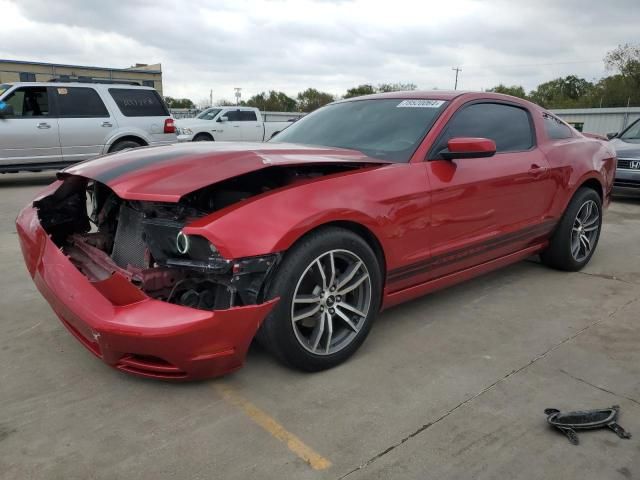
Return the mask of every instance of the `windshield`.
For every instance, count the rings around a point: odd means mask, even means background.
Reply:
[[[12,86],[8,84],[0,84],[0,96],[5,92]]]
[[[368,156],[396,162],[407,162],[446,105],[446,101],[434,100],[371,99],[351,101],[327,105],[294,123],[275,137],[271,142],[276,143],[282,142],[335,147],[358,150]]]
[[[212,120],[219,113],[221,109],[211,108],[209,108],[198,114],[196,118],[201,119],[208,120]]]
[[[632,143],[640,143],[640,119],[637,120],[628,128],[623,133],[619,138],[623,140]]]

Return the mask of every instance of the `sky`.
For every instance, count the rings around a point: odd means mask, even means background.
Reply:
[[[415,84],[421,89],[453,89],[455,74],[451,67],[461,67],[457,88],[468,90],[488,89],[498,84],[521,85],[528,91],[553,78],[574,74],[592,81],[607,75],[602,58],[619,44],[640,42],[640,3],[636,0],[499,0],[489,1],[467,0],[412,1],[398,0],[211,0],[173,1],[155,0],[99,1],[89,0],[0,0],[0,58],[110,67],[126,67],[139,63],[162,63],[164,95],[189,98],[198,104],[207,100],[212,89],[214,99],[233,99],[234,87],[241,87],[244,100],[259,91],[279,90],[293,96],[310,86],[340,96],[355,85],[401,82]]]

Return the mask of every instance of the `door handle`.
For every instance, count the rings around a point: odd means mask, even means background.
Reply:
[[[51,128],[50,124],[49,124],[45,122],[40,122],[42,123],[38,123],[37,126],[38,129],[49,129]]]
[[[530,167],[528,171],[529,174],[537,178],[544,176],[548,172],[547,168],[534,163]]]
[[[235,125],[232,127],[236,128],[240,128],[240,126],[239,125]]]
[[[102,127],[111,127],[113,126],[111,122],[106,121],[101,124]]]

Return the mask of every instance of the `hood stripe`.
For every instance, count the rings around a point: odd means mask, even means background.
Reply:
[[[175,159],[179,157],[184,157],[184,153],[173,151],[149,154],[136,159],[128,160],[124,160],[113,167],[101,172],[92,175],[92,178],[102,183],[107,184],[123,176],[153,164]]]

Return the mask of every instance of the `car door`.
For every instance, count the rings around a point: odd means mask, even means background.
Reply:
[[[549,166],[545,156],[537,147],[536,135],[531,113],[524,107],[516,104],[480,101],[463,105],[452,117],[428,154],[428,173],[432,194],[431,262],[427,280],[459,271],[516,252],[538,241],[552,230],[553,223],[548,217],[557,186],[549,174]],[[480,137],[495,140],[497,152],[491,157],[445,160],[441,154],[447,147],[448,140],[461,137]]]
[[[263,123],[258,121],[257,115],[254,110],[243,110],[240,112],[241,116],[241,126],[242,140],[250,142],[262,142],[263,140],[264,130]]]
[[[241,113],[240,109],[229,109],[221,114],[216,121],[217,123],[215,138],[216,141],[242,141],[242,128]],[[226,117],[226,121],[221,120]]]
[[[60,162],[62,158],[59,140],[58,121],[54,116],[51,99],[51,90],[44,86],[23,86],[15,89],[7,93],[2,101],[11,106],[13,113],[0,119],[0,162],[1,166],[28,164],[46,164]]]
[[[70,163],[82,161],[102,154],[106,143],[111,134],[117,127],[116,122],[108,110],[97,91],[92,87],[53,87],[54,95],[57,104],[60,138],[63,160]]]

